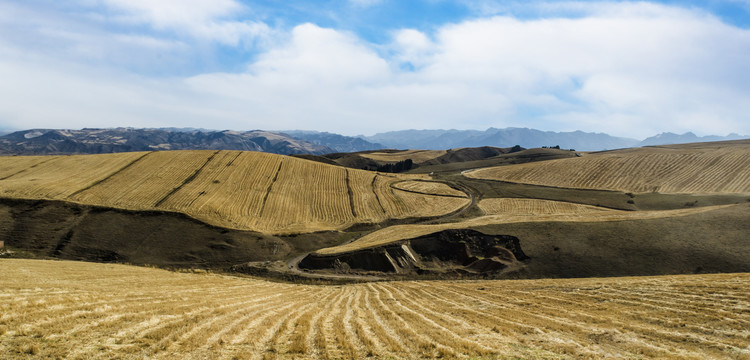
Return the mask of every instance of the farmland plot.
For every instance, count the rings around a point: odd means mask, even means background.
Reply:
[[[466,198],[449,198],[392,189],[394,183],[412,177],[404,175],[393,176],[335,166],[284,156],[252,152],[224,151],[165,151],[161,152],[98,155],[0,158],[0,195],[15,198],[64,200],[87,204],[137,210],[157,210],[178,211],[214,225],[244,230],[252,230],[277,234],[342,229],[357,223],[376,223],[392,218],[439,216],[456,210],[469,203]],[[439,183],[435,194],[453,190]]]
[[[593,206],[557,201],[516,198],[493,198],[489,199],[484,199],[479,202],[480,209],[487,215],[509,214],[518,215],[564,215],[607,212],[612,210],[609,209]]]
[[[415,163],[421,163],[438,157],[446,154],[447,150],[403,150],[405,151],[389,152],[380,152],[362,153],[360,156],[374,160],[389,163],[403,161],[410,158]]]
[[[469,177],[551,186],[590,189],[601,189],[636,192],[684,193],[750,193],[750,145],[746,142],[731,142],[698,146],[679,146],[629,149],[591,154],[578,158],[563,159],[544,162],[495,167],[477,170],[465,173]]]
[[[191,274],[119,265],[30,260],[0,260],[0,272],[13,275],[0,277],[0,352],[7,358],[153,358],[160,359],[215,358],[221,359],[312,358],[548,358],[552,359],[605,358],[750,359],[750,336],[746,330],[750,325],[750,274],[737,274],[552,280],[387,282],[334,286],[293,285],[207,274]]]
[[[144,155],[146,153],[122,153],[118,154],[76,156],[20,157],[8,157],[0,158],[1,167],[11,170],[5,175],[0,178],[0,196],[19,198],[44,199],[63,199],[108,177]],[[25,170],[21,166],[26,166]]]
[[[431,181],[403,181],[401,182],[394,183],[393,187],[397,189],[418,193],[425,194],[460,197],[468,197],[464,192],[454,189],[447,185],[442,183]]]

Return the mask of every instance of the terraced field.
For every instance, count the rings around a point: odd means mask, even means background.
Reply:
[[[587,214],[603,214],[608,212],[612,212],[612,210],[600,207],[558,201],[518,198],[492,198],[490,199],[484,199],[479,202],[479,208],[487,215],[499,215],[503,214],[510,215],[564,215]]]
[[[377,223],[390,218],[429,217],[452,212],[468,204],[468,199],[431,195],[427,192],[404,191],[392,188],[391,184],[411,177],[380,174],[328,165],[290,157],[254,152],[226,151],[167,151],[97,155],[30,157],[5,157],[0,160],[0,197],[61,200],[135,210],[164,210],[181,212],[210,224],[236,229],[258,231],[275,234],[342,229],[357,223]],[[432,185],[437,195],[453,190],[442,184]]]
[[[447,196],[458,197],[468,197],[464,192],[454,189],[447,185],[442,183],[429,181],[404,181],[392,184],[394,188],[416,193]]]
[[[563,159],[544,162],[486,168],[465,173],[467,177],[561,187],[591,189],[602,189],[634,192],[687,193],[750,193],[750,141],[739,141],[639,148],[595,153],[578,158]]]
[[[128,266],[56,261],[22,260],[0,260],[0,272],[13,275],[0,277],[0,351],[4,358],[146,358],[167,359],[204,358],[233,359],[292,358],[555,358],[621,358],[750,359],[750,297],[750,274],[697,275],[631,278],[602,278],[559,280],[386,282],[336,286],[318,286],[285,284],[207,274],[191,274]]]
[[[405,151],[389,152],[373,152],[360,154],[360,156],[385,163],[389,163],[403,161],[410,158],[415,163],[421,163],[442,156],[448,152],[445,150],[403,150]]]

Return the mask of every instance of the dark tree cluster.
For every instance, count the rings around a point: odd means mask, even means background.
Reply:
[[[376,170],[380,172],[398,173],[410,170],[415,167],[414,166],[412,159],[407,159],[394,163],[390,163],[378,166]]]
[[[510,153],[518,152],[524,150],[524,148],[519,145],[516,145],[512,147],[509,152]]]

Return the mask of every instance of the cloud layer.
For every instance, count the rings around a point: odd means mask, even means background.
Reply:
[[[35,44],[56,43],[52,50],[11,37],[0,38],[0,83],[0,127],[169,126],[244,129],[316,129],[354,134],[410,128],[442,128],[531,127],[546,130],[585,130],[641,138],[665,131],[705,134],[750,133],[750,71],[750,31],[725,23],[707,12],[646,3],[533,4],[537,17],[521,18],[484,5],[482,16],[424,29],[388,29],[389,40],[375,45],[353,32],[304,22],[287,28],[241,17],[254,12],[251,7],[229,0],[214,1],[190,0],[190,7],[179,1],[143,1],[103,0],[97,13],[126,29],[149,28],[138,35],[105,27],[97,20],[69,22],[52,12],[21,23],[0,16],[0,31],[15,30],[30,22]],[[215,46],[248,49],[230,54],[246,59],[238,66],[206,65],[225,54]],[[187,70],[164,76],[150,74],[148,69],[184,66]],[[0,10],[22,13],[29,9],[1,4]],[[380,6],[370,1],[360,5]]]

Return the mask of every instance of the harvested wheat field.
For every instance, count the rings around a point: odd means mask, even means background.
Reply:
[[[375,223],[390,219],[437,216],[457,210],[468,204],[469,199],[404,191],[392,188],[393,183],[410,178],[406,176],[385,175],[323,164],[291,157],[255,152],[233,151],[162,151],[97,155],[26,157],[5,157],[0,160],[0,196],[14,198],[62,200],[94,205],[136,210],[164,210],[181,212],[210,224],[241,230],[252,230],[275,234],[342,229],[357,223]],[[434,194],[441,195],[446,191],[456,191],[438,183]]]
[[[457,197],[468,197],[464,192],[454,189],[443,183],[431,181],[425,181],[410,180],[393,183],[393,187],[397,189],[421,194]]]
[[[514,198],[493,198],[481,200],[478,205],[481,210],[487,215],[511,214],[514,215],[560,215],[583,214],[601,214],[614,211],[606,208],[567,202],[533,199]]]
[[[402,150],[404,151],[388,152],[372,152],[359,154],[360,156],[377,161],[388,163],[402,161],[409,159],[418,164],[441,156],[448,152],[445,150]]]
[[[686,193],[750,193],[750,141],[739,141],[637,148],[594,153],[582,157],[481,169],[464,173],[469,177],[550,186],[589,189],[600,189],[635,192]]]
[[[73,359],[108,358],[191,359],[331,358],[595,358],[750,359],[750,274],[736,274],[558,280],[384,282],[337,286],[318,286],[285,284],[208,274],[179,273],[130,266],[59,261],[1,260],[0,271],[7,276],[0,277],[0,351],[5,358],[62,357]]]

